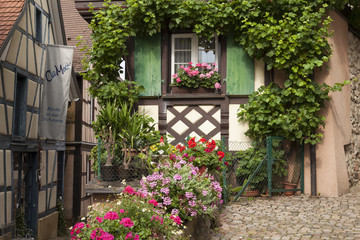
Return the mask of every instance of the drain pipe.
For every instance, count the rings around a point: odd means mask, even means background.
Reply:
[[[316,178],[316,144],[312,145],[311,143],[310,145],[310,160],[311,178],[311,196],[317,196],[317,191],[316,187],[317,183]]]

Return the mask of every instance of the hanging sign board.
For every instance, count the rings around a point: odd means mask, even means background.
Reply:
[[[47,53],[45,73],[40,110],[39,129],[39,137],[42,138],[62,140],[65,140],[67,107],[69,99],[69,90],[71,78],[73,52],[74,48],[70,46],[51,45],[47,45]]]

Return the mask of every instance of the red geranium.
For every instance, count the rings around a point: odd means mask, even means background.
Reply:
[[[186,147],[185,146],[181,146],[179,143],[176,147],[176,150],[177,148],[180,152],[180,153],[185,150]]]
[[[194,137],[192,138],[188,141],[188,146],[189,148],[193,148],[196,147],[197,144]]]
[[[219,157],[219,161],[220,161],[225,157],[225,153],[222,151],[218,151],[217,154]]]
[[[211,150],[209,151],[213,151],[214,150],[216,146],[216,142],[213,140],[209,140],[206,144],[207,148]]]

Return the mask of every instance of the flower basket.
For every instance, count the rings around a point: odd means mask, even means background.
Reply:
[[[211,64],[205,63],[198,63],[194,66],[192,62],[189,62],[187,66],[181,66],[176,73],[172,75],[172,82],[170,86],[187,87],[185,88],[194,89],[196,92],[199,87],[203,87],[207,89],[211,89],[212,91],[221,89],[221,76],[218,72],[218,70],[215,66],[215,63]],[[190,92],[193,93],[195,92]]]
[[[213,89],[211,89],[200,86],[197,88],[190,88],[182,86],[171,86],[171,91],[173,94],[188,93],[192,94],[193,93],[201,94],[202,93],[208,94],[209,93],[215,93],[215,90]]]

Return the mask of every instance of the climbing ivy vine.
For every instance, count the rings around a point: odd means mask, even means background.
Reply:
[[[125,5],[113,4],[109,1],[105,1],[103,9],[97,10],[91,7],[94,16],[90,25],[93,32],[93,47],[89,49],[85,61],[87,70],[84,76],[93,83],[90,91],[96,96],[101,88],[117,79],[120,62],[127,57],[127,42],[130,37],[141,36],[151,36],[167,28],[171,29],[178,28],[191,30],[201,37],[209,38],[216,34],[225,35],[229,32],[233,33],[236,41],[250,56],[264,60],[268,69],[281,69],[289,76],[282,88],[274,83],[262,88],[250,95],[248,104],[240,106],[242,110],[238,113],[239,121],[249,121],[249,127],[248,135],[255,138],[259,138],[269,135],[280,135],[296,141],[314,143],[321,141],[322,135],[316,132],[320,125],[324,125],[324,117],[319,114],[319,110],[324,106],[324,102],[329,100],[329,91],[340,90],[346,82],[331,87],[324,84],[320,85],[311,79],[314,69],[322,67],[330,58],[332,51],[327,39],[332,36],[329,26],[331,19],[325,15],[327,10],[342,7],[348,0],[210,0],[206,1],[194,0],[127,0]]]

